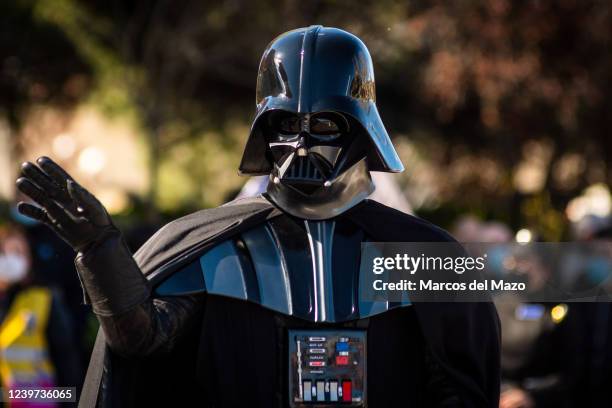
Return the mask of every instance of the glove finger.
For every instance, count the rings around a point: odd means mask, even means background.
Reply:
[[[60,224],[65,227],[76,221],[61,207],[52,200],[47,194],[28,179],[21,176],[16,183],[18,189],[39,204],[45,212],[51,223],[56,224]]]
[[[68,192],[87,217],[90,220],[95,224],[100,226],[109,224],[109,218],[104,207],[96,197],[73,180],[69,180],[67,184],[68,188]]]
[[[17,210],[23,215],[40,222],[47,223],[48,221],[46,212],[42,208],[23,202],[19,202],[17,206]]]
[[[60,225],[50,218],[46,210],[37,206],[23,202],[19,202],[17,208],[20,213],[28,217],[39,221],[44,224],[56,233],[60,237],[64,238],[65,234]],[[69,244],[71,243],[67,241]]]
[[[47,200],[47,198],[43,191],[28,179],[24,177],[17,178],[16,184],[17,188],[23,193],[29,197],[42,207],[44,207]]]
[[[66,186],[60,186],[35,165],[29,161],[22,164],[21,169],[22,174],[44,191],[52,198],[57,201],[62,205],[68,208],[75,206],[71,198],[68,193]]]
[[[64,188],[67,188],[67,180],[74,180],[68,173],[51,159],[45,156],[43,156],[38,158],[36,162],[45,173],[56,183]]]

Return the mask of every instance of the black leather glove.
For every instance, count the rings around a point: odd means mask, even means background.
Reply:
[[[144,302],[149,298],[150,290],[149,285],[133,258],[119,231],[114,225],[103,205],[90,193],[82,187],[59,166],[47,157],[42,157],[37,160],[38,166],[29,162],[22,164],[22,176],[16,182],[19,190],[34,200],[40,207],[25,203],[18,203],[18,209],[22,214],[42,222],[51,228],[77,252],[75,263],[84,291],[84,301],[91,304],[94,312],[99,316],[116,316]]]
[[[125,356],[146,355],[162,350],[172,349],[177,338],[188,330],[186,329],[203,305],[201,296],[178,296],[166,298],[152,299],[149,283],[143,275],[133,258],[119,231],[114,225],[102,204],[91,194],[78,184],[59,166],[46,156],[37,160],[37,165],[27,162],[22,165],[22,177],[17,180],[18,189],[34,200],[40,207],[20,202],[18,208],[21,213],[46,224],[78,252],[75,263],[85,294],[86,303],[90,303],[106,335],[108,344],[116,351]]]
[[[46,224],[51,228],[76,251],[82,251],[91,245],[102,240],[106,234],[117,230],[104,207],[94,196],[82,187],[58,165],[46,157],[42,157],[37,160],[38,166],[30,162],[23,163],[21,171],[23,176],[18,179],[16,183],[19,190],[34,200],[40,207],[25,203],[18,203],[18,210],[23,214]]]

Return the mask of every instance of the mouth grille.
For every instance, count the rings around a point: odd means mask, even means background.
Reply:
[[[308,157],[298,157],[291,165],[287,171],[284,178],[287,180],[302,181],[318,182],[323,181],[323,176],[319,170],[312,162]]]

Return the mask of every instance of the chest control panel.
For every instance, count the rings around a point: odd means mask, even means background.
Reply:
[[[288,336],[289,342],[289,394],[291,407],[324,407],[339,406],[364,407],[366,400],[366,332],[362,330],[289,330]]]

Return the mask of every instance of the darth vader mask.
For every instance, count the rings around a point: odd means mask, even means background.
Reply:
[[[357,37],[343,30],[319,26],[312,26],[284,33],[271,42],[261,58],[257,83],[255,118],[240,167],[241,174],[268,174],[270,180],[266,192],[269,199],[285,212],[304,219],[321,220],[332,218],[351,208],[367,197],[374,190],[369,171],[401,172],[403,166],[382,123],[375,104],[374,76],[371,58],[366,47]]]
[[[352,129],[358,125],[341,113],[330,111],[301,114],[284,111],[274,111],[267,115],[267,135],[269,150],[274,163],[267,192],[273,200],[287,208],[296,215],[311,219],[329,218],[340,213],[344,206],[351,206],[362,200],[374,190],[366,164],[366,145]]]

